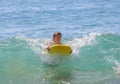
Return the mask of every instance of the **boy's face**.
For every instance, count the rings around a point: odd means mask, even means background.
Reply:
[[[60,35],[56,35],[54,38],[54,42],[57,44],[61,43],[61,36]]]

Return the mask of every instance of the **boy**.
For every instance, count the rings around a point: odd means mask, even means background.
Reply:
[[[61,42],[62,34],[59,32],[54,32],[53,36],[53,40],[49,42],[47,48],[45,49],[49,51],[50,50],[50,46],[57,44],[63,44]],[[68,52],[71,53],[72,53],[72,51]]]
[[[53,35],[53,40],[49,42],[47,48],[45,49],[49,51],[50,50],[50,46],[57,44],[62,44],[61,41],[62,34],[59,32],[55,32]]]

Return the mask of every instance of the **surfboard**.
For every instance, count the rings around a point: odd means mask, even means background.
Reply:
[[[71,47],[67,45],[61,44],[55,44],[57,45],[52,45],[50,48],[50,49],[49,53],[53,53],[65,55],[70,55],[72,51]]]

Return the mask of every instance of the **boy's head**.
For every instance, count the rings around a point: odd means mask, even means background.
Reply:
[[[54,32],[53,37],[53,41],[56,43],[54,44],[58,44],[61,43],[61,39],[62,35],[60,32]]]

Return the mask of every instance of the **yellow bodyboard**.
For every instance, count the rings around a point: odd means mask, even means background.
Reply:
[[[52,53],[56,53],[65,55],[69,55],[70,54],[72,50],[70,46],[62,44],[55,44],[57,45],[53,45],[50,47],[50,51],[48,52]]]

